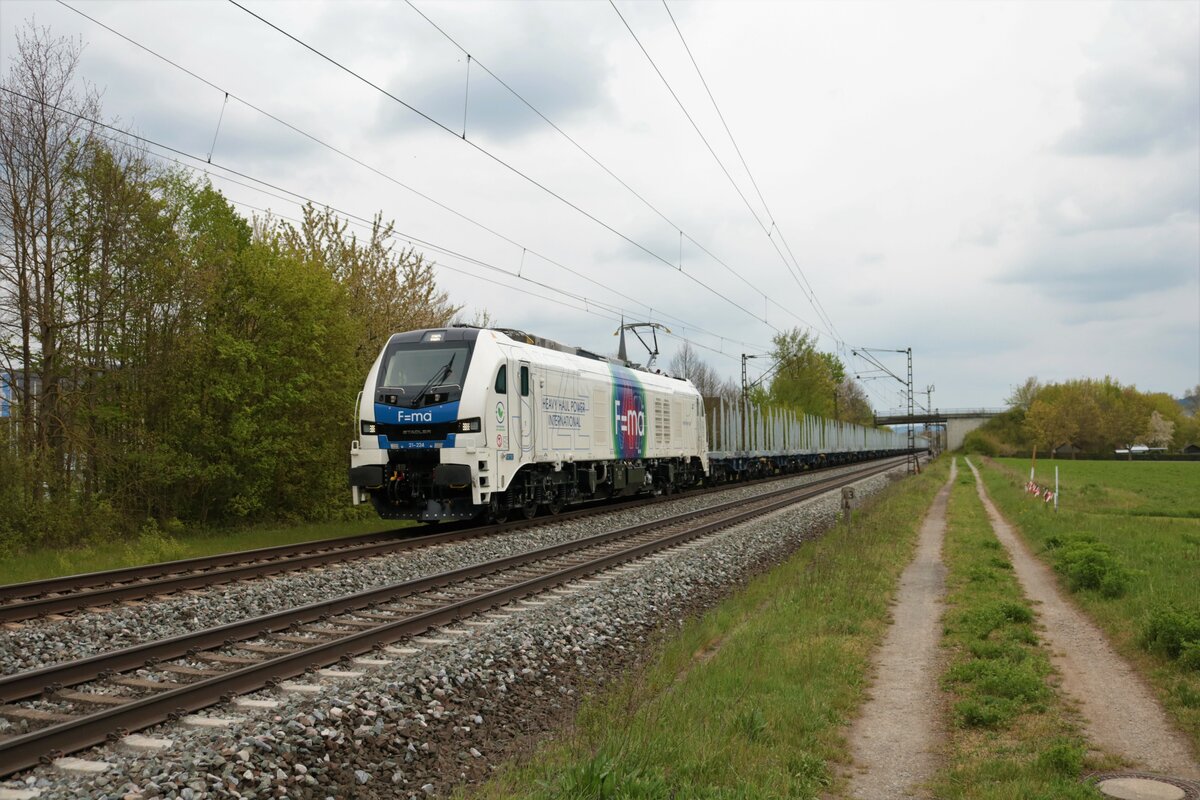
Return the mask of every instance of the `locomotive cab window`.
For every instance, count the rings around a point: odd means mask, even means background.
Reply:
[[[504,394],[507,392],[506,365],[502,365],[499,369],[496,376],[494,388],[498,394]]]
[[[520,392],[521,396],[529,396],[529,367],[524,365],[520,367]]]

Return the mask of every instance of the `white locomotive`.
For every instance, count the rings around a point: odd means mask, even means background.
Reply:
[[[349,476],[355,505],[370,501],[382,517],[428,521],[468,519],[484,514],[501,521],[514,512],[531,517],[544,507],[554,513],[572,502],[650,491],[669,491],[699,483],[709,471],[704,402],[691,382],[630,367],[619,361],[510,330],[455,327],[393,334],[368,374],[358,405],[359,440],[352,444]]]

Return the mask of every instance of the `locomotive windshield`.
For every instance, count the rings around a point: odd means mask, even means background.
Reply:
[[[444,385],[462,385],[471,354],[470,344],[452,342],[436,346],[420,343],[406,343],[393,346],[386,353],[381,367],[378,387],[421,387],[433,380],[432,388]]]

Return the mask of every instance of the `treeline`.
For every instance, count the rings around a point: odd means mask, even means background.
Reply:
[[[1029,452],[1035,455],[1069,454],[1112,455],[1114,451],[1140,445],[1177,452],[1187,445],[1200,442],[1200,417],[1186,409],[1194,406],[1194,398],[1200,395],[1200,387],[1196,388],[1183,404],[1167,393],[1145,393],[1107,377],[1102,380],[1084,379],[1044,384],[1031,376],[1008,397],[1009,410],[966,436],[964,446],[968,451],[999,455]]]
[[[817,350],[815,337],[809,332],[793,329],[776,335],[773,339],[773,351],[758,363],[765,378],[748,390],[749,399],[755,403],[870,426],[874,424],[874,416],[863,387],[847,374],[844,365],[835,354]],[[704,397],[737,401],[742,395],[742,387],[730,378],[722,380],[718,372],[705,363],[692,346],[685,342],[672,359],[668,368],[669,373],[690,379]]]
[[[32,28],[18,36],[17,52],[0,90],[0,376],[8,399],[8,415],[0,419],[0,553],[35,544],[58,544],[142,527],[148,520],[172,524],[325,517],[345,499],[345,451],[354,435],[353,400],[372,361],[391,331],[446,324],[457,310],[436,284],[431,265],[412,249],[393,249],[390,225],[380,219],[360,238],[330,211],[305,207],[301,224],[241,215],[217,189],[179,169],[168,169],[86,121],[102,116],[98,97],[75,89],[79,45]]]

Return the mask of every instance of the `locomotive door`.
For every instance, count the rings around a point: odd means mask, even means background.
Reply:
[[[533,378],[529,361],[510,362],[514,379],[509,382],[510,407],[518,416],[511,428],[511,435],[518,437],[520,460],[526,460],[527,455],[532,453],[534,434],[534,413]]]

